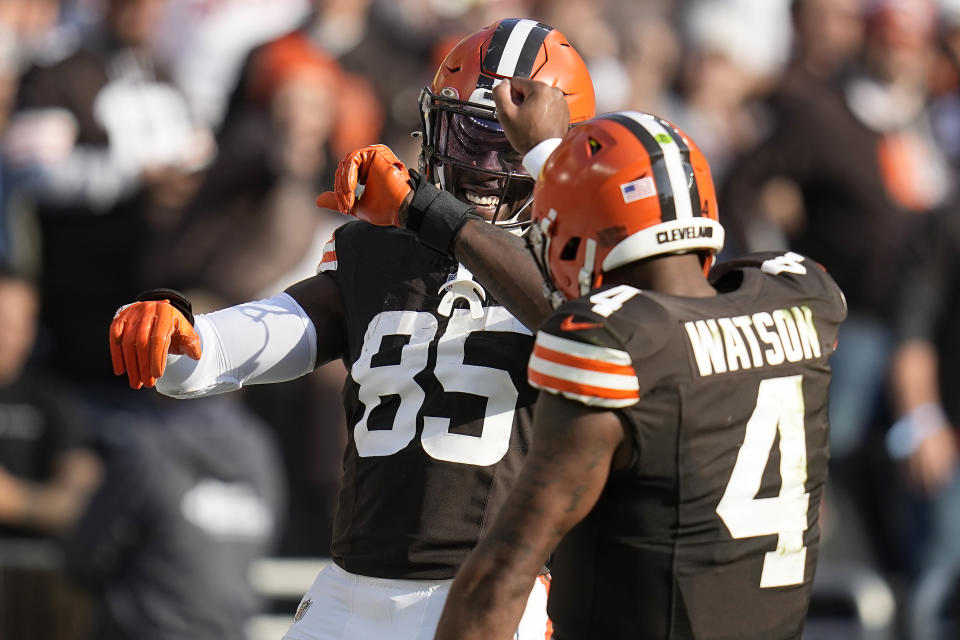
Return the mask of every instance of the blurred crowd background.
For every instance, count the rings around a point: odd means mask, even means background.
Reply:
[[[269,295],[314,272],[323,245],[343,217],[315,208],[314,196],[330,188],[337,160],[358,145],[387,143],[408,166],[417,166],[418,96],[453,43],[501,17],[531,17],[560,29],[584,57],[595,82],[599,111],[636,109],[672,120],[698,142],[712,165],[728,240],[726,259],[753,250],[794,249],[827,267],[845,291],[851,313],[841,331],[831,390],[831,480],[822,519],[824,538],[807,638],[960,638],[960,482],[956,426],[960,426],[960,211],[956,188],[960,159],[960,0],[0,0],[0,640],[116,638],[257,638],[256,616],[291,616],[295,607],[249,578],[270,559],[326,557],[346,432],[339,395],[345,368],[336,362],[301,380],[203,400],[170,401],[152,392],[134,392],[111,371],[105,334],[115,309],[151,286],[187,291],[198,313]]]

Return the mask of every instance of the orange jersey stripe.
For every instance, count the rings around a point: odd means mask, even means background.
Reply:
[[[633,376],[637,375],[631,365],[619,365],[599,360],[585,358],[549,349],[537,343],[534,348],[533,354],[538,357],[554,363],[597,372]]]
[[[549,595],[551,578],[548,573],[547,575],[539,575],[538,579],[543,586],[548,597]],[[548,616],[547,618],[545,632],[545,640],[550,640],[553,636],[553,628],[552,621]]]
[[[531,368],[528,368],[528,380],[538,386],[546,387],[560,391],[565,391],[584,396],[608,399],[639,399],[639,392],[635,389],[631,390],[613,389],[577,383],[543,374]]]
[[[321,261],[321,265],[323,263],[337,261],[336,250],[332,251],[329,251],[323,254]]]

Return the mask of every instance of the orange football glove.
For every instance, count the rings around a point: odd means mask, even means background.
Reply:
[[[351,152],[341,160],[336,171],[334,194],[338,210],[374,224],[384,226],[399,226],[399,211],[402,203],[411,190],[408,183],[409,177],[404,165],[386,145],[371,145]],[[317,198],[318,205],[330,208],[330,191]],[[355,191],[358,184],[365,187],[359,199],[355,198]]]
[[[152,387],[164,372],[168,353],[178,355],[187,355],[195,360],[201,357],[200,338],[184,314],[166,300],[156,300],[134,303],[121,308],[115,316],[110,326],[109,335],[110,350],[114,373],[119,376],[126,371],[131,388]]]
[[[335,211],[339,211],[339,205],[335,193],[331,191],[321,193],[317,198],[316,201],[317,206],[321,208],[330,209]]]

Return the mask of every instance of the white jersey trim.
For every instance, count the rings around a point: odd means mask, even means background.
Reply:
[[[529,364],[529,368],[548,376],[586,385],[621,390],[639,390],[639,384],[636,376],[620,374],[604,373],[582,368],[554,363],[532,355]]]
[[[563,338],[541,331],[536,335],[536,343],[550,350],[568,353],[573,356],[606,362],[611,364],[628,366],[632,364],[632,360],[627,352],[607,347],[601,347]]]
[[[338,265],[336,253],[335,240],[330,240],[323,248],[321,261],[317,267],[316,273],[320,273],[328,271],[333,271],[337,270]]]

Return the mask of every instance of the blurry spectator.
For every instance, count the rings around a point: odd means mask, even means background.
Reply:
[[[679,86],[680,93],[667,109],[673,119],[694,138],[700,141],[702,151],[709,161],[716,181],[722,184],[732,161],[758,142],[767,124],[765,114],[753,100],[758,80],[741,67],[724,51],[714,48],[700,48],[696,45],[686,49]]]
[[[15,99],[18,76],[16,66],[13,59],[13,52],[8,40],[0,39],[0,139],[1,139]],[[10,223],[8,209],[9,205],[8,200],[4,159],[0,153],[0,262],[10,262],[12,258],[12,248]]]
[[[339,213],[316,208],[315,196],[330,186],[341,150],[334,151],[334,138],[340,130],[342,142],[363,144],[364,138],[351,140],[351,135],[374,136],[379,130],[376,103],[372,120],[361,95],[342,88],[348,81],[334,60],[315,46],[304,31],[296,31],[257,49],[246,68],[241,95],[220,137],[221,152],[167,244],[156,246],[156,272],[189,291],[199,310],[272,295],[295,282],[313,275],[334,229],[348,219]],[[282,448],[290,491],[290,509],[278,552],[288,555],[326,555],[329,551],[335,500],[339,486],[341,457],[346,438],[346,426],[339,396],[346,370],[339,361],[310,376],[288,383],[248,389],[245,400],[273,427]],[[352,108],[355,120],[348,119],[347,111]]]
[[[931,6],[924,0],[885,0],[872,6],[867,21],[868,33],[860,66],[851,74],[831,75],[831,69],[841,69],[840,54],[856,37],[844,28],[822,32],[837,38],[825,47],[835,52],[831,65],[813,65],[807,52],[820,46],[819,31],[808,24],[813,8],[824,9],[816,0],[800,0],[794,11],[798,32],[798,60],[770,100],[777,122],[771,137],[742,159],[727,181],[722,208],[729,218],[731,235],[747,250],[768,249],[781,242],[820,261],[833,275],[847,296],[850,313],[840,333],[831,389],[831,449],[835,464],[855,452],[878,405],[890,346],[885,317],[903,235],[915,219],[910,211],[923,211],[937,205],[946,195],[945,165],[929,134],[926,81],[933,46]]]
[[[793,41],[794,47],[793,58],[783,82],[784,86],[793,83],[795,74],[807,74],[819,78],[829,79],[851,62],[858,53],[863,42],[864,26],[862,6],[865,0],[792,0],[791,11],[795,36]]]
[[[764,142],[764,147],[772,147],[770,154],[778,154],[778,147],[786,145],[794,122],[812,119],[807,113],[809,109],[830,107],[832,111],[815,117],[826,118],[836,113],[844,114],[849,119],[848,111],[842,100],[842,75],[851,66],[861,50],[864,29],[863,0],[794,0],[791,7],[794,32],[792,57],[780,81],[768,97],[767,101],[775,117],[777,128],[771,140]],[[798,233],[803,223],[803,204],[797,179],[784,171],[774,177],[766,176],[758,163],[754,163],[758,170],[754,186],[760,189],[754,194],[743,193],[743,197],[757,198],[750,212],[727,212],[731,232],[727,242],[745,247],[770,247],[787,245],[786,237]],[[751,183],[750,179],[738,177],[729,190],[730,202],[736,205],[742,204],[738,182]],[[740,173],[746,173],[750,168],[740,168]],[[780,161],[789,163],[789,157]]]
[[[420,145],[410,134],[420,128],[420,113],[416,107],[419,91],[431,81],[436,67],[433,63],[434,43],[451,31],[462,31],[465,35],[479,27],[475,24],[456,28],[448,22],[444,24],[443,15],[435,10],[434,0],[364,0],[357,5],[368,4],[369,10],[363,12],[365,25],[362,38],[357,39],[351,48],[336,53],[338,61],[346,70],[375,80],[374,85],[379,101],[384,107],[385,122],[383,133],[376,139],[392,148],[401,160],[415,167]],[[350,0],[314,1],[321,7],[329,6],[332,12],[361,12],[360,8],[349,9]],[[314,27],[323,23],[314,21]]]
[[[619,26],[626,32],[621,36],[625,47],[623,52],[625,69],[629,80],[629,93],[624,103],[619,108],[636,109],[651,113],[670,115],[667,100],[667,91],[673,82],[679,66],[681,46],[674,26],[662,15],[651,13],[641,15],[634,19],[621,22]]]
[[[281,282],[283,276],[299,265],[307,254],[313,254],[311,270],[319,263],[318,250],[331,236],[333,228],[345,219],[341,214],[317,209],[314,198],[332,182],[337,159],[331,147],[331,137],[340,120],[337,103],[341,74],[334,60],[314,48],[301,32],[296,32],[262,47],[251,60],[246,86],[247,102],[231,119],[220,140],[221,151],[195,198],[189,203],[180,225],[172,229],[171,246],[157,245],[156,276],[183,288],[198,288],[218,298],[217,305],[232,304],[283,289],[291,281]],[[251,269],[237,270],[236,264],[247,264]]]
[[[0,524],[0,535],[7,537],[16,532],[21,535],[29,531],[51,534],[61,533],[72,525],[99,479],[99,461],[85,444],[89,434],[81,424],[78,412],[69,402],[69,395],[55,383],[34,371],[24,369],[35,339],[39,296],[34,286],[28,281],[6,270],[0,264]]]
[[[75,386],[107,464],[106,477],[68,538],[67,564],[73,576],[93,586],[100,599],[99,638],[242,638],[244,621],[258,606],[246,575],[251,559],[266,552],[278,529],[283,476],[264,426],[236,397],[164,405],[113,381],[104,328],[119,305],[150,285],[140,258],[159,237],[177,226],[183,205],[192,197],[213,154],[212,135],[194,122],[184,98],[167,80],[149,46],[167,4],[167,0],[106,0],[104,18],[73,53],[55,64],[35,66],[25,75],[5,144],[17,195],[34,203],[43,241],[42,316],[49,364]]]
[[[369,0],[313,0],[314,9],[298,29],[253,50],[240,73],[239,81],[233,92],[221,130],[221,137],[231,136],[230,129],[236,120],[252,109],[265,109],[270,106],[268,98],[279,82],[311,65],[328,70],[328,93],[322,114],[329,119],[329,143],[334,161],[356,148],[378,141],[384,122],[384,112],[381,100],[370,78],[385,79],[387,75],[382,65],[366,69],[367,75],[353,73],[343,67],[341,57],[351,58],[351,53],[367,36],[367,16]],[[270,77],[277,72],[281,77]]]
[[[31,282],[0,264],[0,578],[5,592],[0,609],[0,638],[81,638],[86,605],[61,577],[54,539],[73,525],[99,480],[101,467],[98,457],[91,451],[79,414],[64,388],[35,367],[26,366],[36,333],[39,294]]]
[[[61,0],[0,0],[0,140],[4,133],[15,104],[19,76],[33,60],[46,59],[55,54],[67,40],[61,31],[54,35]],[[0,261],[15,265],[20,273],[38,274],[38,253],[37,244],[25,231],[32,221],[28,211],[15,199],[11,197],[3,157],[0,153]],[[14,236],[18,236],[18,244],[12,241]]]
[[[198,402],[172,402],[159,398],[128,405],[129,412],[113,411],[102,426],[106,473],[104,482],[66,542],[67,572],[99,596],[94,640],[243,640],[247,621],[261,606],[248,578],[252,561],[271,551],[283,507],[279,465],[271,440],[266,436],[263,425],[229,398],[220,397]]]
[[[301,275],[311,275],[322,256],[323,245],[343,218],[312,206],[317,193],[329,187],[338,159],[354,149],[379,139],[385,115],[372,84],[365,77],[344,71],[334,56],[349,53],[367,34],[367,1],[314,0],[313,11],[298,29],[254,49],[243,66],[219,134],[222,153],[188,210],[183,226],[173,234],[172,262],[165,247],[159,261],[181,265],[165,282],[177,282],[179,277],[202,274],[196,284],[224,297],[227,304],[278,291]],[[238,260],[259,266],[256,278],[238,277],[233,266]]]
[[[577,0],[555,0],[543,4],[542,11],[538,17],[545,23],[553,25],[562,30],[581,55],[589,68],[597,99],[597,112],[604,112],[628,107],[630,87],[628,72],[620,58],[621,46],[619,41],[620,33],[606,18],[612,3],[608,0],[585,2]],[[638,108],[631,103],[629,108]]]
[[[193,125],[184,99],[164,78],[148,48],[153,29],[164,9],[167,0],[108,0],[103,24],[87,37],[78,51],[52,66],[36,66],[25,76],[5,146],[17,190],[34,200],[43,233],[42,321],[53,338],[51,355],[56,368],[85,380],[110,379],[110,363],[102,344],[74,338],[80,331],[95,335],[120,303],[144,289],[137,257],[154,233],[168,225],[176,210],[195,188],[199,170],[208,162],[212,149],[209,134]]]
[[[174,83],[181,88],[198,120],[211,128],[218,128],[223,118],[230,92],[237,79],[244,59],[252,48],[291,29],[305,16],[310,0],[178,0],[170,3],[159,31],[157,46],[162,58],[168,61]]]
[[[774,77],[781,71],[789,56],[790,35],[789,0],[690,0],[680,19],[684,31],[691,40],[709,49],[723,49],[733,64],[750,76],[758,78]]]
[[[900,418],[888,434],[887,442],[889,454],[902,462],[905,480],[921,516],[917,523],[916,537],[904,545],[913,557],[912,567],[921,580],[936,568],[950,574],[960,570],[960,484],[957,426],[960,421],[960,352],[960,339],[955,331],[960,321],[960,209],[951,208],[929,216],[921,231],[911,244],[907,260],[896,289],[898,293],[895,321],[896,348],[891,363],[891,388],[895,412]]]
[[[675,122],[697,140],[710,165],[715,180],[722,184],[732,160],[757,143],[767,125],[765,114],[754,99],[764,84],[779,68],[779,56],[768,38],[746,45],[750,20],[740,20],[750,2],[723,0],[702,0],[691,4],[682,17],[686,47],[677,84],[678,98],[668,109]],[[766,33],[776,33],[779,22],[772,19]],[[782,3],[769,3],[767,8],[773,8]],[[753,18],[770,17],[765,14]]]
[[[942,7],[940,24],[941,54],[934,78],[935,97],[931,106],[934,134],[941,148],[951,162],[955,174],[960,173],[960,0],[941,0]]]
[[[38,59],[42,59],[55,54],[69,39],[64,32],[56,29],[62,2],[58,0],[0,0],[0,58],[8,58],[18,71],[24,70],[26,66]]]
[[[856,117],[870,128],[882,134],[878,150],[878,161],[889,194],[900,205],[910,211],[919,212],[927,211],[943,203],[950,191],[950,178],[944,158],[933,136],[928,105],[930,98],[930,82],[938,51],[936,22],[937,8],[933,0],[885,0],[868,15],[862,73],[854,75],[848,82],[845,90],[848,104]]]

